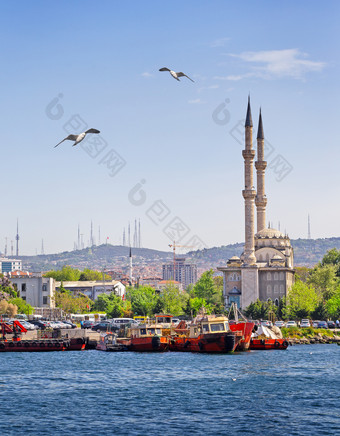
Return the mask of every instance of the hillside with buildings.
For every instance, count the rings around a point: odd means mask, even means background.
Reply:
[[[31,256],[21,256],[23,267],[24,270],[35,271],[45,271],[53,269],[58,269],[67,264],[80,269],[88,268],[102,270],[100,269],[120,268],[124,269],[128,266],[129,248],[122,246],[113,246],[108,244],[74,251],[43,255]],[[329,249],[335,248],[340,249],[340,237],[317,239],[301,239],[291,240],[294,251],[294,265],[299,266],[313,266],[319,262]],[[243,250],[244,243],[237,243],[224,246],[195,251],[188,253],[186,257],[198,264],[199,271],[210,268],[215,268],[224,263],[233,256],[240,256]],[[172,260],[173,253],[144,248],[133,248],[132,253],[134,266],[149,265],[151,270],[156,266],[161,272],[161,266],[163,262],[168,262]]]
[[[304,266],[311,267],[317,264],[328,251],[333,248],[340,249],[340,237],[332,237],[334,238],[314,239],[292,239],[291,242],[294,252],[294,266]],[[187,256],[199,263],[204,262],[210,265],[218,265],[224,262],[234,256],[240,256],[244,248],[244,242],[235,244],[196,251],[188,253]]]

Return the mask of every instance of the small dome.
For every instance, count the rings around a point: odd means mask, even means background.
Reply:
[[[271,239],[276,238],[285,238],[285,235],[278,230],[269,228],[268,229],[264,229],[255,234],[255,238],[259,239],[263,238],[267,238]]]
[[[282,260],[282,261],[285,259],[281,259],[283,258],[278,255],[274,255],[276,256],[273,256],[272,260]]]
[[[234,256],[229,259],[231,260],[236,260],[234,261],[238,260],[236,261],[240,260],[240,258],[236,256]]]

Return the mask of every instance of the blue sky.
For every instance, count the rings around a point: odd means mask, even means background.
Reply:
[[[198,245],[198,239],[208,247],[244,241],[242,130],[248,96],[250,92],[255,136],[259,110],[261,106],[268,153],[267,159],[266,192],[268,197],[267,218],[293,238],[307,237],[307,217],[310,213],[312,238],[339,236],[339,134],[338,130],[339,100],[339,3],[335,1],[238,2],[213,0],[196,2],[116,1],[2,2],[0,6],[0,35],[2,59],[1,82],[2,205],[3,209],[0,231],[0,251],[4,251],[6,236],[10,254],[10,241],[15,239],[16,219],[19,218],[21,255],[40,253],[43,238],[45,251],[51,253],[73,249],[79,223],[85,246],[89,240],[92,219],[97,240],[100,225],[102,243],[107,236],[112,244],[122,243],[123,228],[136,219],[141,219],[143,247],[166,250],[172,238],[182,245]],[[68,141],[53,147],[77,126],[97,128],[102,132],[95,150],[88,140],[75,147]],[[157,72],[163,66],[186,73],[195,83],[183,77],[179,83],[166,72]],[[132,194],[140,180],[143,192]]]

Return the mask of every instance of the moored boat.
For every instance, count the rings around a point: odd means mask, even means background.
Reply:
[[[243,337],[241,332],[231,330],[229,325],[228,318],[223,315],[205,315],[203,316],[198,316],[190,325],[188,330],[182,329],[181,332],[171,336],[170,345],[170,350],[172,351],[218,353],[224,353],[233,352]]]
[[[278,338],[274,339],[270,338],[264,338],[260,339],[252,338],[250,342],[250,350],[265,350],[274,349],[283,350],[287,349],[287,348],[289,344],[287,340]]]
[[[255,326],[255,323],[247,320],[244,316],[238,309],[236,304],[232,303],[228,316],[230,329],[235,332],[242,334],[242,338],[238,344],[236,348],[237,351],[245,351],[249,349],[253,330]],[[234,316],[234,320],[230,319],[232,311]]]
[[[169,347],[169,337],[162,334],[162,325],[154,323],[155,324],[143,324],[136,327],[131,328],[131,340],[130,351],[139,351],[143,352],[146,351],[150,352],[151,351],[155,352],[156,351],[160,352],[164,351],[168,351]]]
[[[96,349],[100,351],[114,352],[115,351],[128,351],[130,347],[126,344],[118,342],[117,335],[113,333],[109,332],[110,333],[105,333],[101,334],[99,342],[97,344]]]

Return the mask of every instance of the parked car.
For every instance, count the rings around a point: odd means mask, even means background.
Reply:
[[[261,320],[261,325],[267,327],[272,327],[273,325],[273,323],[271,321],[267,320]]]
[[[82,328],[87,329],[88,329],[92,328],[95,324],[94,322],[89,320],[85,320],[84,322],[83,320],[82,327]]]
[[[318,323],[321,321],[314,320],[316,321],[312,321],[312,327],[314,328],[318,328]]]
[[[293,327],[297,327],[297,323],[295,321],[291,320],[289,320],[288,322],[287,320],[286,327],[288,328]]]
[[[281,328],[285,326],[285,322],[283,321],[278,320],[278,321],[275,322],[275,326]]]
[[[119,330],[120,326],[121,325],[116,325],[112,323],[105,321],[103,321],[93,325],[91,329],[98,332],[101,331],[108,331]]]
[[[29,322],[22,319],[19,319],[21,320],[17,320],[22,324],[22,326],[26,328],[26,330],[35,330],[39,328],[37,326],[32,324]]]
[[[63,322],[69,325],[71,329],[72,328],[73,330],[73,328],[77,328],[77,325],[76,324],[69,320],[64,320]]]
[[[319,321],[318,324],[317,328],[321,328],[328,329],[328,325],[326,321]]]
[[[311,327],[311,324],[309,320],[307,319],[302,319],[300,325],[301,328],[306,328]]]
[[[47,328],[47,326],[46,322],[41,320],[30,320],[29,323],[36,326],[40,329],[45,330],[43,329]]]
[[[336,327],[336,325],[334,321],[328,321],[327,324],[329,329],[335,329]]]
[[[117,327],[119,328],[124,325],[129,324],[133,325],[131,326],[135,326],[139,325],[139,322],[134,319],[130,318],[114,318],[112,321],[112,325]]]

